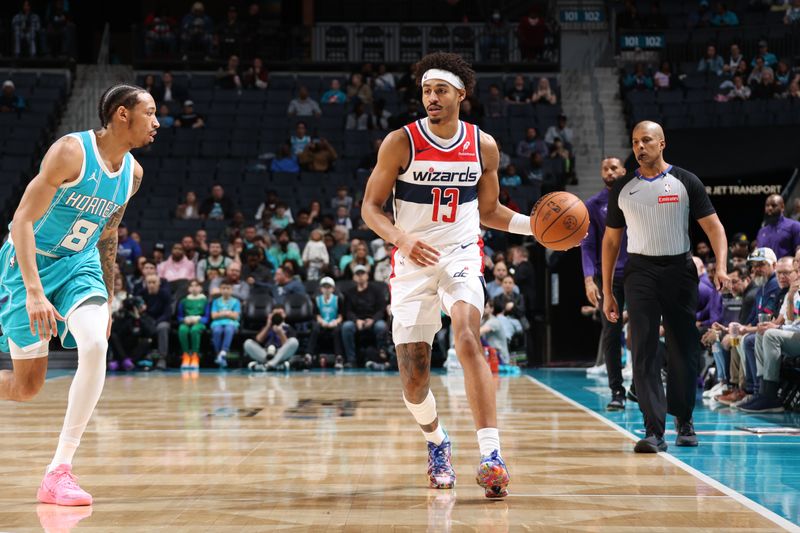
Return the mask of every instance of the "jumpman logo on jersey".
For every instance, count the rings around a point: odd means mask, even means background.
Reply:
[[[99,183],[99,178],[97,170],[93,171],[91,175],[89,176],[88,181],[93,181],[97,183]]]

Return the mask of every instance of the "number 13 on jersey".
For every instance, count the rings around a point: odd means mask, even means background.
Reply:
[[[432,188],[433,202],[433,207],[432,222],[438,222],[453,223],[456,219],[456,213],[459,202],[459,188],[455,187],[447,188],[443,189],[434,187]],[[449,209],[449,213],[445,214],[443,213],[440,220],[440,205]]]

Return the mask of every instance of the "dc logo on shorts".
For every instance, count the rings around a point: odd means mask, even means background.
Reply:
[[[453,275],[454,278],[466,278],[468,275],[468,267],[465,266],[461,271],[454,274]]]

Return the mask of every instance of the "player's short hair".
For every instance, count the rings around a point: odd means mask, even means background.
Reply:
[[[457,54],[445,52],[435,52],[425,56],[417,63],[416,72],[416,82],[418,87],[421,87],[423,74],[430,69],[441,69],[451,72],[457,76],[463,81],[465,90],[467,95],[471,94],[475,85],[475,74],[469,63]]]
[[[98,113],[102,128],[107,127],[117,109],[122,106],[128,109],[133,109],[138,102],[139,94],[147,92],[144,89],[138,86],[127,84],[118,84],[110,87],[103,93],[98,104]]]

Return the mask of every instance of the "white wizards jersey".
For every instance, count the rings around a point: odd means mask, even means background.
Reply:
[[[477,240],[480,234],[480,221],[477,186],[483,171],[480,152],[479,129],[475,125],[459,121],[457,139],[449,146],[440,146],[426,130],[422,119],[404,126],[411,145],[411,160],[406,170],[398,176],[394,188],[394,205],[395,225],[404,232],[419,234],[424,241],[438,248]]]

